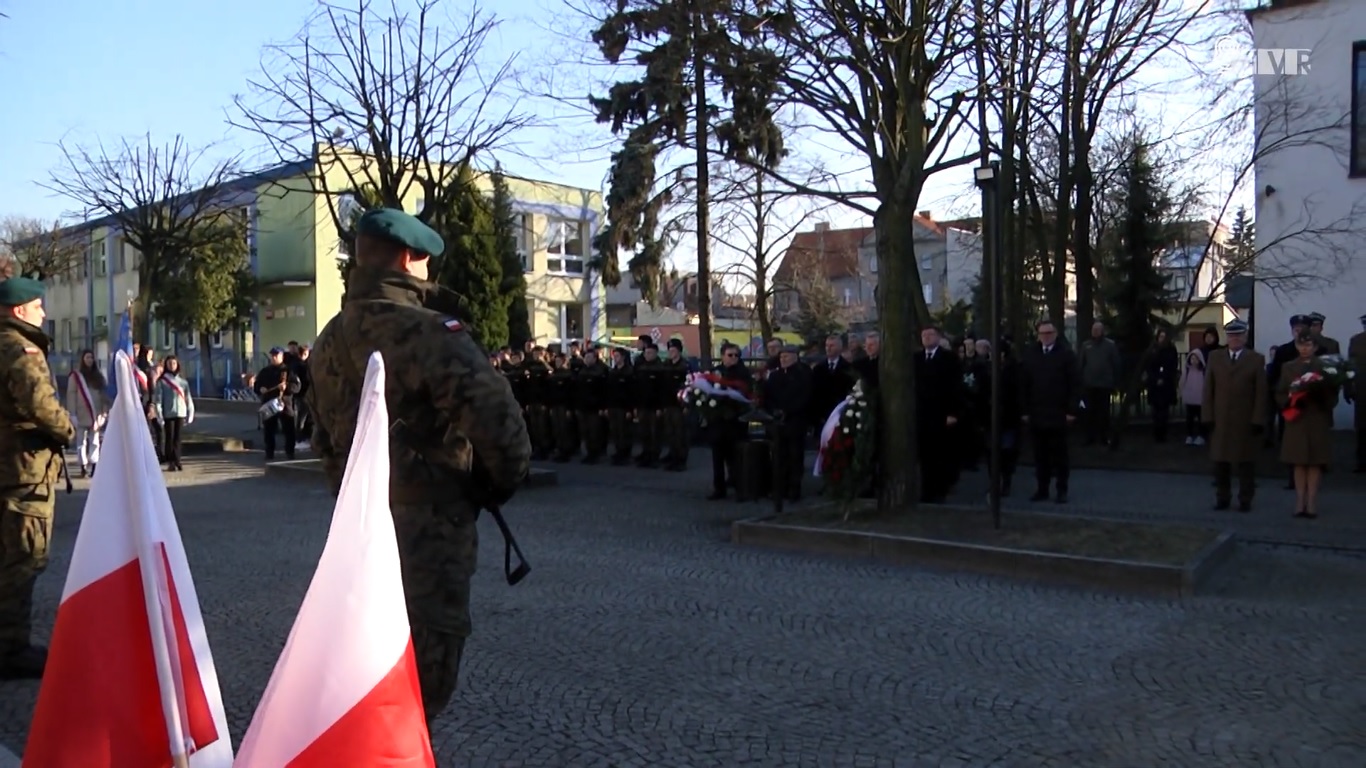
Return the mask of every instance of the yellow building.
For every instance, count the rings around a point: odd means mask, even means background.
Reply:
[[[220,395],[224,386],[236,386],[241,370],[264,366],[268,349],[293,341],[309,344],[340,307],[343,288],[337,258],[342,255],[327,196],[313,192],[312,178],[325,173],[323,189],[345,189],[348,170],[352,179],[365,173],[356,156],[341,158],[323,149],[310,161],[280,165],[225,184],[223,205],[243,208],[248,217],[251,268],[262,289],[250,324],[210,337],[208,351],[195,335],[154,325],[153,342],[162,355],[175,352],[185,365],[189,378],[203,395]],[[525,266],[533,336],[542,344],[578,339],[606,340],[605,297],[600,275],[587,267],[592,239],[602,218],[602,200],[599,192],[529,179],[506,177],[518,216],[518,243]],[[54,339],[53,367],[61,377],[82,348],[94,349],[101,360],[107,359],[111,337],[116,336],[122,310],[138,288],[136,251],[122,241],[111,221],[98,219],[70,228],[68,235],[87,242],[85,263],[73,274],[49,281],[48,330]],[[421,209],[420,191],[404,204],[411,213]],[[491,193],[491,179],[478,179],[484,190]],[[346,206],[345,197],[329,202]]]

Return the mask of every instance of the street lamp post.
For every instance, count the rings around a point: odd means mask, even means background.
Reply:
[[[983,193],[983,229],[981,237],[985,255],[983,263],[988,292],[988,322],[990,326],[991,355],[990,361],[989,504],[995,529],[1001,528],[1001,397],[1001,321],[1000,268],[1002,263],[1003,233],[1002,196],[1000,192],[1000,161],[992,161],[974,170],[976,183]]]

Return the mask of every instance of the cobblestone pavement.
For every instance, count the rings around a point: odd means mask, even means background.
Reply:
[[[500,537],[486,524],[474,610],[476,633],[468,649],[461,693],[433,733],[444,766],[1069,766],[1347,766],[1366,765],[1366,649],[1366,560],[1267,548],[1242,551],[1206,597],[1183,601],[1139,599],[733,547],[725,541],[729,522],[754,510],[735,504],[703,504],[671,487],[649,488],[643,471],[614,486],[567,467],[565,488],[522,493],[507,509],[535,570],[517,589],[501,585]],[[261,477],[259,454],[189,459],[186,473],[168,476],[223,682],[234,738],[240,738],[272,668],[323,545],[332,500],[306,484]],[[61,499],[53,567],[38,585],[39,627],[50,627],[83,502],[81,493]],[[0,741],[20,752],[37,685],[0,684]]]

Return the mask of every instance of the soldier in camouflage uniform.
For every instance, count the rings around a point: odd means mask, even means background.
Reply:
[[[423,700],[429,723],[444,709],[455,691],[463,648],[471,631],[470,580],[476,569],[477,540],[476,519],[480,509],[506,503],[528,472],[531,450],[523,418],[506,379],[495,371],[460,321],[449,313],[453,305],[450,293],[427,281],[430,257],[445,250],[442,238],[415,218],[397,210],[382,209],[365,213],[357,223],[356,254],[342,311],[327,324],[318,337],[310,361],[314,381],[307,398],[316,421],[313,443],[334,493],[339,490],[356,426],[364,371],[370,353],[380,351],[388,368],[387,398],[390,404],[392,460],[390,498],[402,563],[403,578]]]
[[[74,428],[55,391],[46,358],[51,342],[41,327],[45,317],[43,306],[44,286],[40,281],[14,276],[0,283],[0,391],[0,498],[4,499],[0,519],[0,679],[40,679],[46,662],[46,650],[31,644],[32,593],[37,577],[46,569],[53,526],[55,500],[54,489],[61,472],[64,448],[74,440]]]

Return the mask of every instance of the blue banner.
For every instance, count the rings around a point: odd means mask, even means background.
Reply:
[[[112,399],[117,396],[117,390],[114,360],[119,351],[124,351],[132,362],[136,365],[133,348],[131,332],[131,309],[127,309],[122,315],[116,340],[110,352],[111,356],[108,369],[109,373],[107,377],[107,394]]]

